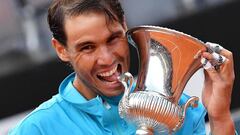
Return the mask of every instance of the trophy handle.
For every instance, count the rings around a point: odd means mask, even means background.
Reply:
[[[184,113],[189,106],[190,106],[194,108],[196,108],[198,105],[199,98],[195,96],[194,96],[189,99],[188,100],[184,106]],[[185,117],[185,112],[184,115]]]
[[[132,88],[134,79],[132,75],[130,74],[132,73],[126,72],[124,73],[118,78],[121,83],[123,84],[124,88],[124,93],[122,98],[119,103],[119,113],[121,118],[124,118],[126,116],[129,106],[129,96],[131,88]]]
[[[129,94],[132,87],[133,83],[134,80],[132,75],[130,74],[132,73],[127,72],[123,73],[122,75],[120,75],[118,79],[119,79],[119,80],[123,85],[125,89],[124,93],[124,97],[129,97]]]
[[[183,114],[182,119],[183,117],[182,121],[184,121],[184,120],[186,113],[187,108],[190,107],[196,108],[198,105],[199,98],[195,96],[194,96],[189,99],[188,100],[184,106],[183,107]]]

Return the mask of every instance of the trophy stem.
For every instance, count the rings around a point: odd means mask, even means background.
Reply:
[[[153,129],[145,127],[146,126],[141,126],[138,130],[137,128],[136,135],[154,135],[153,130]]]

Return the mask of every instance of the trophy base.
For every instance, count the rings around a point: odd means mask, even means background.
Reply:
[[[147,128],[146,126],[143,126],[139,127],[136,131],[136,135],[154,135],[156,132],[153,131],[155,130],[151,128]],[[165,130],[160,131],[162,132],[158,132],[157,131],[157,135],[172,135],[170,131],[169,133],[168,130],[163,131]]]
[[[142,128],[141,126],[138,130],[137,128],[136,135],[154,135],[153,130],[153,129],[145,127],[142,126]]]

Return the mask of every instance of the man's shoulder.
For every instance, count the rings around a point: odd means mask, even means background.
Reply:
[[[61,110],[61,106],[60,105],[62,101],[62,100],[57,94],[50,99],[46,101],[41,104],[31,112],[16,125],[14,129],[10,132],[11,134],[15,132],[20,132],[29,130],[35,130],[36,132],[41,129],[39,128],[40,126],[45,124],[49,121],[55,121],[58,119],[56,114],[57,114],[58,111]],[[34,131],[30,131],[32,132]]]
[[[25,119],[36,119],[46,117],[50,117],[51,119],[52,115],[55,115],[59,110],[60,108],[61,110],[61,105],[60,105],[62,101],[62,98],[58,95],[60,94],[58,94],[54,96],[50,99],[46,101],[41,104],[36,108],[28,115],[27,115]]]

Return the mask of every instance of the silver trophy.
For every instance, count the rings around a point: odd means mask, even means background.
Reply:
[[[188,35],[177,31],[165,28],[153,26],[141,26],[130,29],[127,33],[127,37],[129,44],[135,47],[137,51],[139,62],[138,72],[135,80],[131,73],[123,73],[119,78],[125,88],[124,94],[119,104],[119,112],[120,116],[130,122],[136,124],[137,129],[136,134],[140,135],[163,134],[171,134],[181,127],[184,121],[186,109],[189,107],[197,107],[199,98],[197,97],[192,97],[187,101],[185,105],[181,106],[178,103],[180,97],[187,82],[190,78],[201,66],[199,55],[201,51],[207,51],[207,48],[205,44],[199,40]]]

